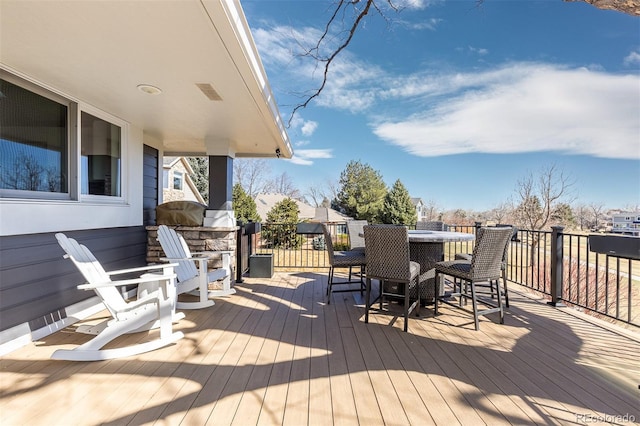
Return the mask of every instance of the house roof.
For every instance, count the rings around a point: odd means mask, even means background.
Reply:
[[[192,167],[185,157],[168,157],[164,156],[162,160],[163,160],[163,169],[169,169],[175,166],[179,162],[181,162],[189,175],[194,174],[194,171]]]
[[[331,208],[319,207],[314,207],[299,200],[292,199],[298,205],[299,213],[299,219],[302,221],[307,220],[315,222],[342,222],[351,219],[351,218]],[[255,201],[258,213],[264,222],[266,220],[267,214],[276,204],[289,197],[283,194],[267,193],[265,194],[259,194],[255,197]]]
[[[0,67],[17,75],[33,81],[76,101],[91,105],[129,122],[146,136],[159,139],[167,155],[229,155],[239,157],[275,157],[276,148],[284,158],[292,157],[292,149],[248,25],[239,2],[231,0],[137,1],[9,1],[0,1]],[[150,95],[136,88],[144,83],[162,89],[162,94]],[[205,94],[209,85],[222,100],[211,100]]]

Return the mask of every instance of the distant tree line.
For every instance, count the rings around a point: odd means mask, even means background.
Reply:
[[[358,160],[350,161],[340,175],[338,181],[313,186],[304,193],[297,188],[286,173],[272,177],[267,159],[235,159],[234,167],[233,205],[237,219],[242,222],[270,220],[258,216],[255,199],[258,194],[269,192],[282,194],[293,200],[299,200],[317,207],[330,207],[355,219],[363,219],[371,223],[385,223],[414,225],[418,219],[415,206],[405,185],[398,178],[391,188],[387,187],[381,174],[369,165]],[[472,225],[476,222],[487,223],[509,223],[525,229],[536,230],[549,230],[551,226],[560,225],[570,230],[598,230],[603,228],[603,219],[608,215],[602,203],[576,204],[572,192],[573,181],[554,164],[535,172],[531,172],[516,183],[513,197],[488,211],[480,212],[462,209],[444,210],[433,200],[426,200],[426,220],[438,220],[457,225]],[[206,157],[193,157],[188,159],[195,171],[194,182],[205,199],[208,195],[208,164]],[[292,217],[285,211],[293,205],[285,203],[273,207],[271,218]],[[624,210],[637,211],[639,206],[625,206]]]

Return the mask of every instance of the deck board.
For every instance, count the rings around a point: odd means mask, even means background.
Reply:
[[[49,360],[54,349],[78,346],[89,337],[73,332],[74,325],[0,358],[0,423],[4,425],[95,425],[156,424],[175,425],[301,425],[385,425],[569,424],[586,423],[585,416],[606,418],[615,423],[615,416],[635,416],[635,422],[640,422],[640,336],[633,337],[567,310],[554,308],[511,285],[510,304],[504,325],[497,324],[493,316],[482,318],[480,331],[474,331],[470,315],[444,305],[436,318],[431,307],[423,308],[420,318],[410,317],[408,334],[401,331],[404,323],[401,313],[372,312],[369,324],[364,324],[363,298],[357,293],[335,293],[327,305],[326,274],[319,272],[278,273],[271,279],[250,279],[236,285],[237,294],[216,300],[215,307],[189,312],[175,327],[187,336],[172,346],[130,358],[96,362],[70,362]],[[150,338],[144,332],[119,338],[113,346],[133,343]]]

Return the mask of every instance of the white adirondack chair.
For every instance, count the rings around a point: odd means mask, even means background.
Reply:
[[[199,296],[199,300],[194,302],[177,302],[177,309],[199,309],[208,307],[216,304],[209,297],[227,296],[236,293],[235,289],[231,288],[230,282],[231,276],[230,259],[231,251],[213,251],[201,252],[192,254],[184,238],[174,230],[161,224],[158,228],[158,239],[166,255],[160,260],[177,263],[175,270],[177,275],[177,294],[191,293]],[[207,264],[210,259],[222,253],[222,267],[208,272]],[[222,279],[222,289],[210,290],[207,284]]]
[[[78,361],[96,361],[130,356],[154,350],[173,343],[185,336],[182,332],[172,332],[172,322],[184,317],[182,313],[175,314],[175,302],[176,298],[174,265],[168,264],[106,272],[98,261],[87,247],[61,233],[56,233],[56,239],[66,253],[65,258],[70,258],[89,283],[78,285],[78,289],[94,290],[114,318],[93,326],[79,326],[77,332],[97,335],[93,339],[73,349],[59,349],[52,354],[51,359]],[[159,338],[146,342],[118,348],[102,349],[107,343],[124,334],[144,331],[159,327],[160,333]],[[139,284],[137,300],[125,301],[117,286]],[[161,270],[163,274],[147,274],[140,278],[111,281],[112,275],[150,271]]]

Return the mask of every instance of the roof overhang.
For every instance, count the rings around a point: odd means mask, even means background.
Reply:
[[[284,159],[292,157],[292,148],[246,20],[239,2],[230,0],[98,1],[39,1],[1,0],[0,5],[0,63],[2,67],[34,80],[66,95],[108,112],[142,129],[144,133],[161,141],[166,155],[216,155],[228,153],[238,157],[276,157],[276,149]],[[161,94],[149,94],[139,90],[138,85],[150,85],[161,89]],[[210,99],[216,94],[205,93],[210,86],[221,100]]]

